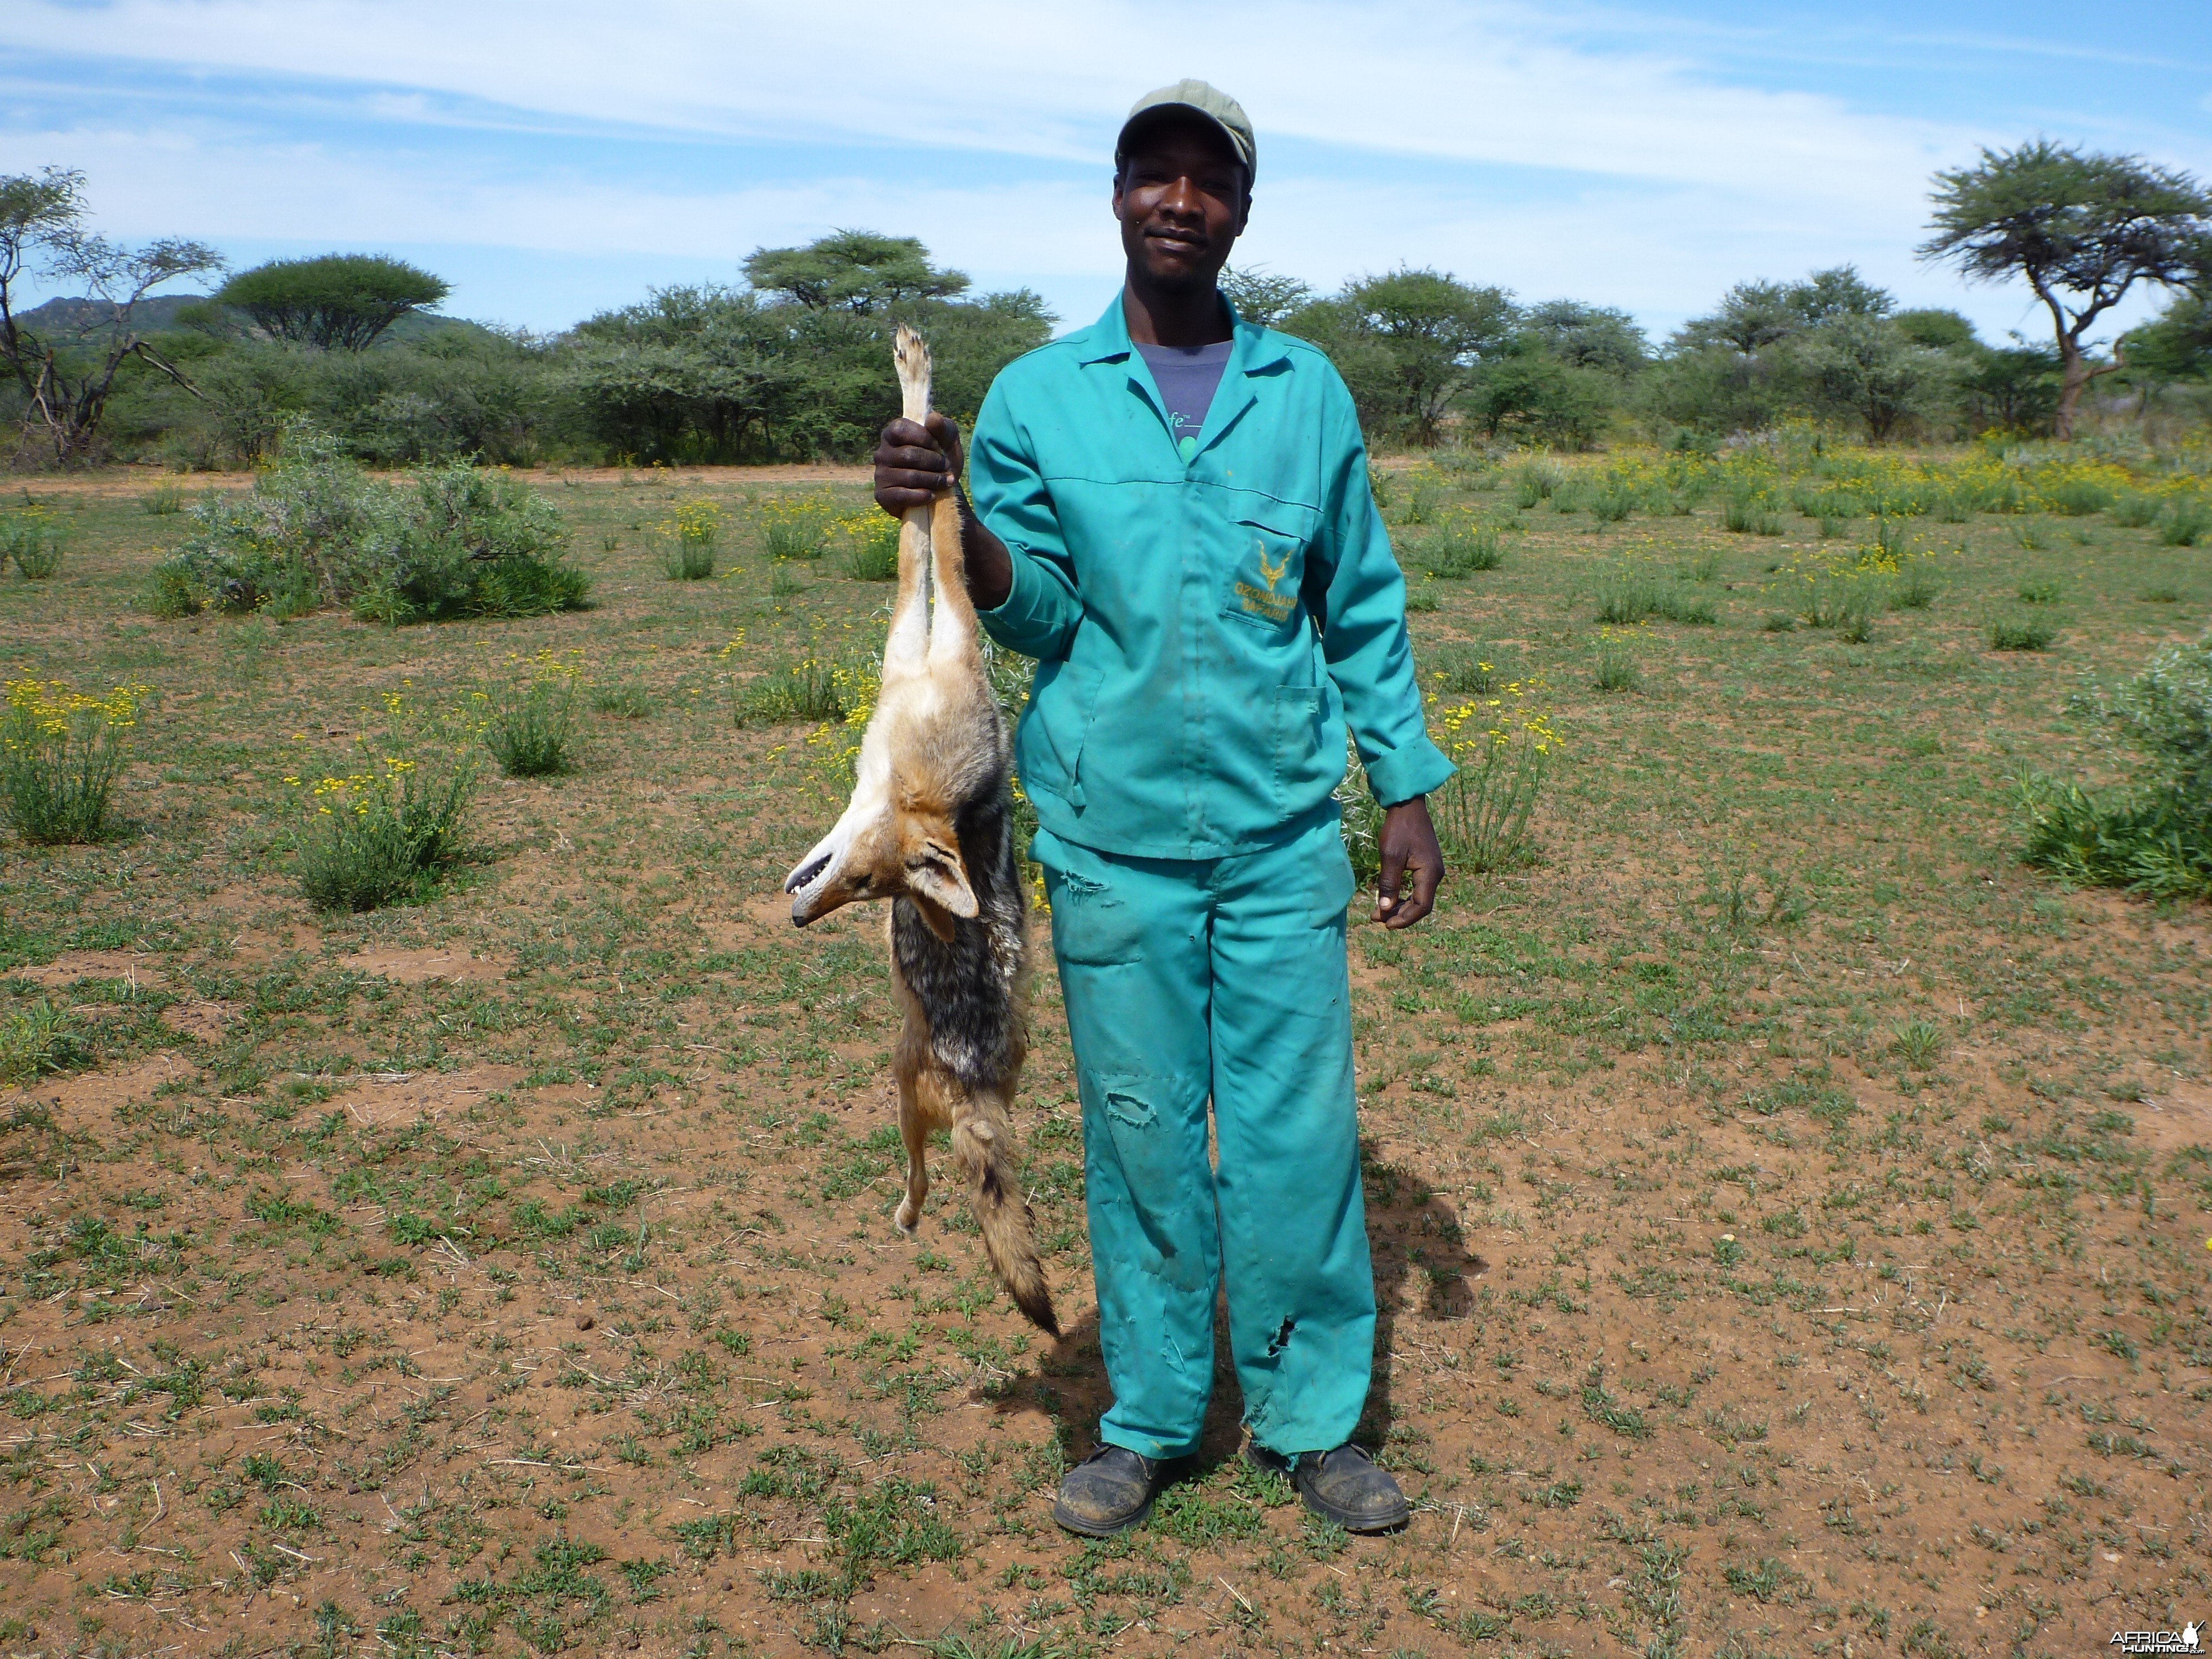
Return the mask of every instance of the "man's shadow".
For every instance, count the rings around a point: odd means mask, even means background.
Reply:
[[[1471,1280],[1486,1273],[1488,1263],[1469,1248],[1456,1213],[1414,1170],[1380,1158],[1371,1140],[1362,1137],[1361,1164],[1377,1313],[1374,1362],[1366,1407],[1353,1438],[1372,1449],[1382,1446],[1395,1421],[1391,1357],[1397,1348],[1403,1321],[1432,1323],[1467,1317],[1475,1303]],[[1095,1307],[1047,1348],[1036,1370],[994,1401],[1000,1416],[1027,1407],[1041,1407],[1056,1419],[1065,1453],[1072,1463],[1093,1449],[1097,1424],[1114,1398],[1103,1369]],[[1242,1443],[1243,1401],[1230,1348],[1225,1292],[1217,1303],[1213,1388],[1196,1463],[1201,1474],[1237,1454]]]

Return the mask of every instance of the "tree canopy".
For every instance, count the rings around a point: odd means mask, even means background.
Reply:
[[[1649,345],[1642,328],[1625,311],[1593,306],[1572,300],[1556,300],[1530,307],[1520,314],[1516,337],[1537,343],[1563,362],[1576,368],[1593,368],[1623,376],[1633,374],[1649,360]]]
[[[1972,280],[2027,282],[2050,313],[2063,378],[2054,423],[2058,436],[2071,436],[2078,399],[2091,379],[2121,367],[2117,361],[2092,362],[2085,340],[2090,327],[2140,283],[2177,286],[2212,276],[2212,196],[2186,173],[2154,165],[2139,157],[2098,154],[2041,139],[2004,152],[1984,149],[1978,164],[1936,173],[1930,238],[1919,250],[1923,259],[1951,264]]]
[[[333,254],[270,262],[232,276],[213,297],[216,303],[241,311],[267,336],[324,349],[364,350],[404,315],[434,307],[447,297],[451,287],[438,276],[402,260],[380,255]]]
[[[751,286],[763,294],[818,310],[843,310],[863,315],[889,314],[914,301],[950,299],[965,293],[971,283],[966,273],[933,265],[926,246],[917,239],[885,236],[867,230],[839,230],[801,248],[757,249],[744,261],[744,272]]]
[[[1314,290],[1304,281],[1255,267],[1247,270],[1224,268],[1218,284],[1241,320],[1269,328],[1315,298]]]
[[[1312,340],[1330,352],[1368,423],[1397,429],[1417,444],[1433,444],[1449,410],[1470,384],[1477,363],[1505,349],[1516,315],[1510,295],[1500,288],[1469,284],[1435,270],[1403,268],[1395,272],[1359,279],[1332,298],[1307,303],[1281,319],[1284,329]]]

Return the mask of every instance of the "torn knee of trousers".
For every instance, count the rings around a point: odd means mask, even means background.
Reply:
[[[1295,1328],[1295,1318],[1286,1317],[1267,1343],[1267,1352],[1268,1358],[1273,1358],[1279,1356],[1286,1346]]]

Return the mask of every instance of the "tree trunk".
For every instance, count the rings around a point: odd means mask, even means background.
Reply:
[[[2059,400],[2054,416],[2054,436],[2060,441],[2070,441],[2074,435],[2075,418],[2079,400],[2093,374],[2087,357],[2074,342],[2062,336],[2060,342],[2062,362],[2062,382]]]

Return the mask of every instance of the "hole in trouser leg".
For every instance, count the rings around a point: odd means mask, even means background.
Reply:
[[[1273,1358],[1279,1356],[1286,1346],[1295,1327],[1294,1317],[1286,1317],[1268,1343],[1267,1349],[1267,1357]]]
[[[1151,1127],[1157,1121],[1157,1112],[1150,1103],[1132,1095],[1118,1091],[1109,1091],[1107,1097],[1107,1113],[1120,1123],[1139,1128]]]

